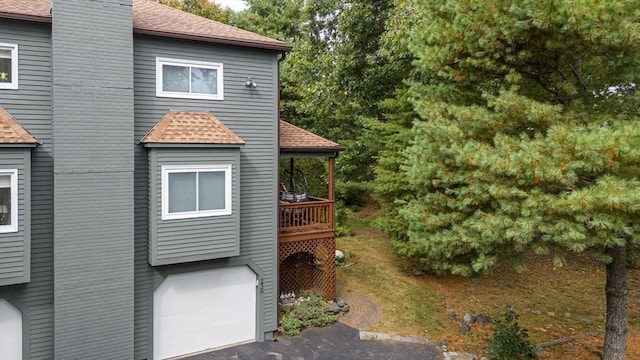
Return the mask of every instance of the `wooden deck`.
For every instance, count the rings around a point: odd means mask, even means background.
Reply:
[[[286,292],[302,290],[316,290],[322,293],[327,300],[335,300],[336,288],[335,249],[335,221],[334,212],[336,203],[332,200],[310,197],[308,201],[287,203],[282,201],[279,206],[279,243],[278,247],[279,265],[279,292]]]
[[[279,243],[287,242],[328,238],[335,238],[335,220],[334,213],[335,203],[331,200],[314,197],[310,197],[308,201],[291,203],[281,202],[279,206]]]

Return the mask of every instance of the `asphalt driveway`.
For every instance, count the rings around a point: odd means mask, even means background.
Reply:
[[[301,335],[294,337],[279,336],[276,341],[268,341],[261,343],[252,343],[202,354],[186,358],[190,360],[353,360],[364,359],[387,360],[438,360],[443,359],[441,350],[435,346],[401,342],[387,341],[361,340],[359,330],[338,322],[331,326],[323,328],[314,328],[303,331]]]

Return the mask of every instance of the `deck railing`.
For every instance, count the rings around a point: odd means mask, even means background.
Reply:
[[[280,203],[279,208],[280,234],[293,233],[300,233],[327,230],[333,230],[335,225],[334,222],[334,201],[320,198],[310,197],[309,201],[289,203]]]

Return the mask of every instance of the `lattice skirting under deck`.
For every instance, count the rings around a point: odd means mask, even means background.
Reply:
[[[282,243],[279,244],[279,292],[287,292],[303,290],[313,290],[321,292],[327,300],[335,300],[336,292],[335,244],[335,238],[325,238],[321,239],[316,239]]]

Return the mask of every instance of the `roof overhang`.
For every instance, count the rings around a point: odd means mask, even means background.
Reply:
[[[46,23],[51,24],[53,19],[49,16],[42,16],[26,14],[20,14],[8,12],[4,12],[0,10],[0,18],[29,21],[36,22]]]
[[[0,143],[0,148],[35,148],[38,144],[39,143]]]
[[[223,148],[231,148],[229,149],[239,148],[244,146],[244,144],[213,144],[191,143],[141,143],[144,147],[149,148],[214,148],[218,149]]]
[[[166,32],[147,29],[141,29],[133,27],[134,34],[139,35],[145,35],[152,36],[185,40],[189,40],[221,44],[263,49],[268,50],[289,51],[293,48],[289,45],[280,45],[249,41],[244,40],[221,37],[202,36],[191,34],[186,34]]]

